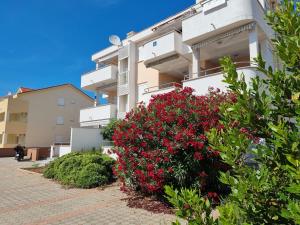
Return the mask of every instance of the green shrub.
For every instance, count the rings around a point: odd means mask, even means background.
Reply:
[[[112,168],[114,164],[114,160],[108,156],[104,155],[99,152],[92,151],[90,152],[71,153],[57,159],[50,163],[46,168],[44,172],[44,177],[51,179],[58,180],[61,184],[74,187],[85,188],[91,188],[107,184],[113,180]]]
[[[187,220],[189,224],[196,225],[216,225],[216,219],[213,218],[213,208],[211,207],[211,203],[209,199],[205,197],[201,197],[200,191],[196,189],[190,189],[182,188],[180,191],[176,190],[169,186],[165,186],[166,197],[171,204],[176,207],[176,216],[183,219]],[[180,223],[177,219],[177,221],[172,223],[172,225],[180,225]]]
[[[115,119],[111,119],[108,125],[104,127],[102,131],[101,130],[101,134],[102,134],[104,139],[106,140],[110,140],[111,141],[115,130],[119,124],[120,122],[120,120]]]
[[[228,57],[221,61],[225,75],[225,81],[238,100],[234,105],[224,105],[220,107],[222,130],[211,129],[207,134],[210,147],[220,150],[220,155],[224,162],[232,167],[225,173],[221,172],[220,179],[222,183],[230,186],[232,192],[221,200],[221,204],[217,208],[220,214],[218,220],[213,224],[224,225],[263,225],[272,224],[276,225],[287,224],[291,225],[300,224],[300,95],[300,12],[300,2],[289,0],[283,0],[281,6],[267,16],[269,22],[276,34],[276,39],[272,40],[276,53],[280,57],[282,66],[280,69],[267,68],[261,57],[257,57],[258,70],[268,79],[262,79],[258,77],[252,79],[251,85],[246,84],[244,76],[239,77],[235,66]],[[172,190],[167,192],[170,200],[180,213],[187,209],[183,206],[198,199],[200,197],[191,195],[186,198],[180,198],[180,204],[177,204],[178,196]],[[188,209],[190,214],[205,213],[201,200]],[[201,224],[202,218],[191,219],[187,218],[189,224]]]

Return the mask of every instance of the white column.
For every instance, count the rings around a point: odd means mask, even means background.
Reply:
[[[249,47],[250,61],[252,66],[255,65],[254,60],[254,58],[257,58],[259,54],[259,44],[258,35],[257,26],[255,26],[255,28],[249,32]]]
[[[129,52],[128,65],[128,69],[129,73],[128,74],[128,88],[129,86],[128,95],[128,107],[126,111],[128,112],[130,110],[136,107],[137,97],[137,53],[137,47],[135,43],[130,41],[129,46]]]
[[[188,67],[188,78],[185,79],[191,79],[193,76],[193,66],[191,62]]]
[[[55,148],[52,144],[50,152],[50,159],[53,159],[54,153],[54,148]]]
[[[191,78],[196,78],[200,76],[200,69],[201,71],[200,64],[200,49],[198,48],[193,48],[192,51],[192,74]]]

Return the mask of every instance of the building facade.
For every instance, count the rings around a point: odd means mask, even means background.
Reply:
[[[80,110],[80,123],[82,127],[94,127],[105,126],[113,118],[124,118],[125,114],[133,108],[140,102],[147,104],[153,95],[165,93],[173,90],[177,87],[192,87],[197,95],[207,94],[209,86],[226,90],[226,85],[222,82],[223,78],[219,62],[220,57],[231,56],[235,63],[239,73],[243,73],[248,81],[258,74],[253,58],[261,54],[269,66],[276,67],[277,63],[272,50],[271,40],[273,32],[264,19],[266,11],[275,8],[278,1],[272,0],[198,0],[195,5],[138,33],[132,32],[128,33],[126,39],[118,46],[113,45],[93,55],[92,60],[96,65],[96,70],[81,76],[81,87],[86,90],[94,91],[96,96],[94,107]],[[100,105],[98,99],[100,95],[107,99],[107,104]]]
[[[32,90],[33,89],[20,88],[16,94],[3,97],[0,100],[0,150],[13,148],[17,145],[25,146],[29,148],[36,147],[40,148],[45,147],[49,147],[55,143],[69,143],[71,127],[79,127],[79,113],[80,109],[93,106],[93,100],[88,96],[72,85],[66,83],[65,85],[55,86],[42,89]]]

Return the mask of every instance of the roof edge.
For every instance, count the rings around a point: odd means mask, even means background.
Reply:
[[[43,88],[35,89],[33,89],[33,90],[21,93],[16,94],[19,95],[24,95],[40,91],[45,91],[49,89],[52,89],[67,86],[65,87],[70,87],[74,89],[79,92],[90,100],[93,101],[94,101],[93,98],[88,95],[74,85],[70,83],[66,83],[64,84],[56,85]]]

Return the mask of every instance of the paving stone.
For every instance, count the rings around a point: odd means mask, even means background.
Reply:
[[[55,182],[45,179],[41,175],[22,170],[20,168],[32,167],[33,162],[17,162],[12,158],[0,158],[0,225],[82,225],[151,225],[167,225],[174,221],[174,217],[170,215],[158,214],[153,214],[141,209],[133,209],[126,206],[126,203],[120,199],[127,197],[120,191],[118,186],[109,187],[104,190],[94,189],[89,190],[75,189],[65,189]]]

